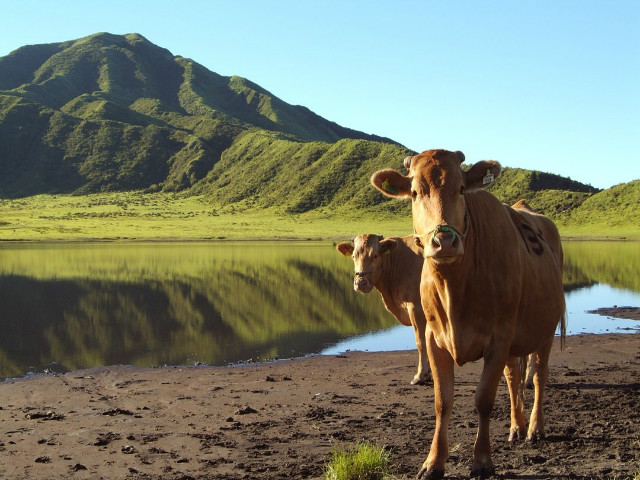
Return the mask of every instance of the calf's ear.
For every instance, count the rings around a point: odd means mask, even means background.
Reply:
[[[411,182],[410,178],[401,174],[395,170],[387,169],[375,172],[371,178],[371,182],[374,187],[387,196],[392,197],[410,197]]]
[[[494,183],[501,173],[501,166],[497,161],[489,160],[485,160],[475,163],[469,170],[464,173],[464,184],[467,191],[487,188]]]
[[[342,242],[336,246],[336,249],[344,256],[351,256],[353,252],[354,248],[352,244],[348,242]]]
[[[379,242],[380,248],[380,252],[384,254],[388,254],[392,252],[397,246],[397,242],[395,239],[387,238],[388,239],[384,239]]]

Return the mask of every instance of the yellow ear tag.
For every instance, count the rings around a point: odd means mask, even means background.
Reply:
[[[381,185],[384,190],[392,194],[397,194],[397,190],[391,185],[388,179],[389,178],[385,178]]]

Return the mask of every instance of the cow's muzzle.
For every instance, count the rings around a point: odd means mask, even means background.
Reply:
[[[379,268],[372,271],[367,272],[363,271],[356,271],[354,274],[354,290],[364,293],[368,293],[372,290],[374,285],[371,276],[379,270],[381,269]]]
[[[430,258],[437,262],[444,263],[451,263],[464,254],[464,239],[468,230],[469,217],[468,212],[465,216],[465,225],[464,232],[461,232],[450,224],[442,224],[438,225],[431,231],[423,235],[415,235],[418,246],[423,249],[423,257]]]

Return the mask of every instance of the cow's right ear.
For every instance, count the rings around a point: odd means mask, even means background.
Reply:
[[[352,255],[354,248],[352,244],[348,242],[342,242],[336,246],[336,248],[343,256],[347,257]]]
[[[405,176],[394,170],[390,169],[386,169],[374,173],[371,178],[371,182],[375,188],[387,196],[392,197],[410,197],[411,193],[411,181],[409,177]]]

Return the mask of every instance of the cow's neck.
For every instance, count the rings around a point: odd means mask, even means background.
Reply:
[[[390,253],[388,254],[382,254],[382,260],[381,271],[376,282],[375,282],[374,286],[380,293],[385,301],[389,300],[393,300],[392,287],[395,283],[392,277],[395,270],[394,268],[394,253]]]

